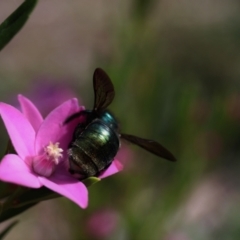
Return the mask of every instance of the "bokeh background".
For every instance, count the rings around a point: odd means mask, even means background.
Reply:
[[[240,240],[240,180],[239,176],[240,140],[240,34],[239,0],[225,0],[221,1],[209,0],[200,1],[196,0],[81,0],[40,0],[29,20],[22,30],[0,53],[0,101],[16,104],[16,95],[21,93],[32,99],[45,115],[58,103],[73,96],[77,96],[85,107],[91,108],[93,104],[92,75],[96,67],[104,68],[113,81],[116,91],[116,98],[110,108],[120,121],[123,132],[157,140],[169,149],[177,157],[178,162],[172,163],[156,157],[136,147],[129,145],[123,145],[119,158],[125,165],[125,170],[89,188],[89,208],[82,210],[69,200],[61,198],[40,203],[19,216],[20,222],[7,236],[7,240],[31,239],[115,240],[214,240]],[[23,1],[0,1],[0,23]],[[1,151],[4,151],[7,141],[7,135],[1,123]]]

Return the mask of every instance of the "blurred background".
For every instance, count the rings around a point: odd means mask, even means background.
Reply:
[[[56,105],[73,96],[78,97],[83,105],[90,109],[93,103],[92,75],[96,67],[101,67],[109,74],[115,86],[116,98],[110,108],[118,118],[123,132],[129,133],[158,141],[169,149],[178,160],[175,164],[156,157],[137,147],[123,144],[119,159],[124,163],[125,169],[120,173],[108,178],[89,188],[89,207],[84,211],[65,198],[42,202],[19,216],[20,222],[7,236],[7,240],[31,239],[113,240],[214,240],[240,240],[240,180],[239,176],[240,164],[240,32],[239,1],[233,0],[216,1],[212,0],[199,1],[183,0],[100,0],[96,1],[58,0],[40,0],[29,20],[22,30],[0,53],[0,101],[16,104],[17,94],[21,93],[32,99],[45,115]],[[0,23],[23,2],[19,0],[0,1]],[[1,152],[5,149],[7,138],[6,132],[1,124]]]

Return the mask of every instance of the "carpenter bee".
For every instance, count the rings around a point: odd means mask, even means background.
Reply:
[[[97,68],[94,73],[93,78],[94,98],[94,106],[92,110],[86,110],[76,113],[65,120],[65,124],[72,120],[79,117],[80,121],[74,131],[73,137],[68,149],[69,161],[69,169],[70,173],[78,175],[82,179],[93,176],[98,176],[100,173],[108,168],[112,162],[118,151],[120,146],[120,138],[137,145],[142,148],[158,156],[171,161],[176,161],[175,157],[164,147],[157,142],[152,140],[145,139],[135,136],[119,132],[119,125],[115,118],[106,108],[110,105],[114,98],[115,94],[114,87],[108,75],[102,69]]]

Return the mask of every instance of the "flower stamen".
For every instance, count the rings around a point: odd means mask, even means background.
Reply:
[[[50,160],[55,161],[53,162],[57,165],[59,163],[59,159],[63,157],[62,153],[63,151],[63,149],[61,148],[59,148],[59,142],[56,142],[54,145],[51,141],[48,146],[43,149],[45,150],[47,157],[47,159]]]
[[[54,145],[51,141],[44,149],[44,153],[37,156],[33,157],[32,165],[34,172],[42,176],[48,177],[51,175],[52,175],[56,168],[56,165],[58,165],[60,161],[60,157],[61,159],[63,156],[62,151],[63,153],[63,149],[59,147],[59,143],[57,141]]]

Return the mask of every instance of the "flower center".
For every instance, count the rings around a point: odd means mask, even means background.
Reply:
[[[34,172],[42,176],[49,177],[55,170],[57,165],[59,164],[60,160],[63,156],[62,154],[63,150],[63,149],[59,147],[59,143],[57,141],[54,145],[51,141],[44,149],[44,150],[43,154],[36,156],[33,158],[32,165]]]
[[[51,141],[47,147],[46,146],[44,150],[47,156],[48,161],[49,160],[51,160],[57,165],[59,163],[59,159],[63,157],[62,153],[63,151],[63,149],[61,148],[59,148],[59,144],[58,142],[54,144]]]

